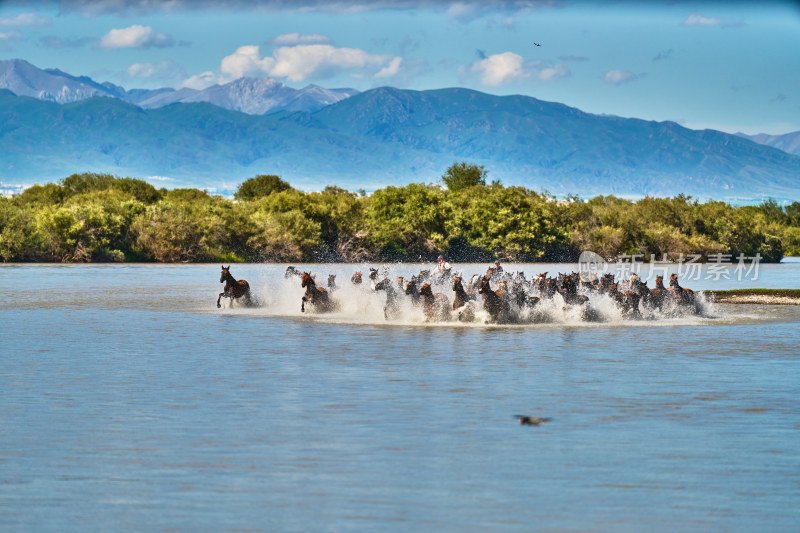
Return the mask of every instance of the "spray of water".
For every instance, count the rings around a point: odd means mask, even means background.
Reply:
[[[454,295],[451,278],[432,276],[430,280],[432,292],[447,298],[448,312],[434,316],[426,315],[422,302],[405,295],[396,280],[398,272],[390,267],[383,267],[373,279],[369,279],[367,271],[361,284],[354,284],[340,272],[330,293],[336,308],[331,312],[321,312],[312,305],[306,304],[306,312],[301,312],[301,299],[305,292],[297,275],[264,278],[250,283],[256,307],[246,308],[228,302],[226,311],[302,318],[335,323],[480,327],[500,325],[508,327],[559,326],[646,326],[702,324],[722,318],[720,310],[701,293],[697,293],[693,305],[681,305],[667,297],[660,309],[641,305],[633,312],[625,312],[617,302],[609,295],[582,291],[588,298],[587,303],[569,305],[559,293],[532,306],[511,304],[508,320],[497,323],[483,307],[483,297],[477,293],[475,299],[462,308],[452,310]],[[386,279],[397,297],[393,301],[386,290],[375,290],[376,283]],[[327,287],[327,274],[316,274],[317,287]],[[531,295],[538,295],[535,289],[527,286],[526,291]]]

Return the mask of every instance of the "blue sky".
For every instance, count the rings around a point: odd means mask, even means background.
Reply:
[[[209,0],[42,0],[37,2],[0,0],[0,59],[22,58],[41,68],[53,68],[130,88],[187,87],[202,88],[242,76],[271,77],[297,89],[311,83],[329,87],[351,87],[362,90],[385,85],[418,90],[462,86],[493,94],[523,94],[576,107],[585,111],[656,120],[671,120],[693,129],[712,128],[730,132],[777,134],[800,130],[800,8],[796,2],[671,2],[516,0],[442,2],[399,0],[317,2],[310,0],[213,1]]]

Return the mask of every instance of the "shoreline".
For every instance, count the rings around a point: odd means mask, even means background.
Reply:
[[[715,303],[748,304],[775,305],[800,305],[800,289],[734,289],[732,290],[715,290],[701,291]]]

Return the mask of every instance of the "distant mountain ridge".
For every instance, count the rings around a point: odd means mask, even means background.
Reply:
[[[172,179],[159,184],[231,191],[245,179],[266,172],[280,175],[296,187],[315,190],[329,184],[370,190],[409,182],[435,182],[452,162],[464,160],[485,166],[491,179],[560,195],[571,194],[589,197],[599,194],[672,196],[681,194],[732,201],[768,198],[797,200],[800,196],[800,157],[733,135],[711,130],[694,131],[671,122],[657,122],[589,114],[570,107],[525,96],[496,96],[465,89],[414,91],[383,87],[360,93],[312,112],[302,111],[255,115],[229,110],[204,102],[181,103],[148,109],[114,98],[94,98],[63,104],[20,96],[0,89],[0,181],[8,183],[56,181],[74,172],[92,171],[139,177],[160,176]]]
[[[794,155],[800,155],[800,131],[777,135],[771,135],[762,133],[754,135],[749,135],[741,133],[736,134],[740,136],[761,144],[768,145]]]
[[[262,114],[281,111],[314,111],[358,93],[356,89],[327,89],[314,85],[309,85],[301,89],[293,89],[275,80],[269,79],[242,78],[223,85],[217,85],[201,90],[187,88],[179,89],[165,88],[152,90],[144,89],[128,90],[108,82],[100,84],[86,76],[76,77],[57,69],[40,69],[22,59],[0,60],[0,89],[7,89],[20,96],[26,96],[62,104],[80,101],[95,97],[117,98],[144,108],[156,108],[175,103],[207,102],[229,110],[240,111],[250,114]]]

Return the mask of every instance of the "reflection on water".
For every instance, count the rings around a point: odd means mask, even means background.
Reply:
[[[0,295],[0,529],[12,531],[303,531],[324,529],[473,531],[534,529],[627,531],[792,530],[799,520],[800,468],[798,396],[800,392],[798,306],[713,305],[698,316],[619,321],[611,314],[600,324],[571,319],[514,327],[428,325],[411,315],[390,326],[382,318],[382,301],[370,293],[349,292],[339,313],[329,316],[300,314],[300,284],[285,281],[281,266],[233,265],[232,274],[246,278],[268,305],[258,309],[215,309],[220,266],[0,266],[3,287],[25,286],[36,289]],[[798,270],[778,271],[764,278],[798,289]],[[514,414],[553,418],[545,427],[520,427]],[[347,281],[356,266],[313,267]]]

